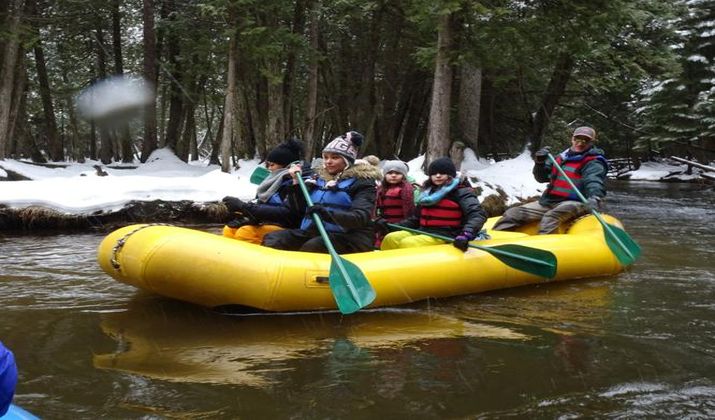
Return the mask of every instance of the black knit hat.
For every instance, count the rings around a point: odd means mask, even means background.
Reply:
[[[451,176],[456,178],[456,167],[451,159],[446,157],[435,159],[429,166],[428,169],[428,175],[442,174]]]
[[[283,143],[277,146],[268,153],[266,160],[283,166],[287,166],[292,162],[300,160],[303,147],[303,142],[296,138],[290,138]]]

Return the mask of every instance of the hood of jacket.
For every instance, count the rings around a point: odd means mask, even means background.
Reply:
[[[341,180],[350,178],[363,179],[367,179],[375,181],[378,181],[382,179],[382,175],[381,170],[377,167],[367,163],[359,163],[348,168],[341,173],[334,175],[330,175],[325,168],[321,168],[318,172],[318,176],[325,181]]]

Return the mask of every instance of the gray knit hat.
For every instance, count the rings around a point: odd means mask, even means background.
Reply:
[[[349,165],[353,165],[358,153],[358,149],[362,144],[364,138],[359,132],[351,131],[334,139],[323,149],[322,153],[332,153],[340,155],[345,158]]]
[[[406,179],[409,169],[408,165],[404,162],[399,160],[389,160],[384,162],[382,169],[383,176],[387,174],[392,171],[402,174]]]

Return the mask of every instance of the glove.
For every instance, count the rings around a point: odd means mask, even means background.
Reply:
[[[475,238],[475,234],[470,231],[466,231],[454,238],[453,246],[465,252],[468,248],[469,242]]]
[[[535,162],[538,163],[543,163],[546,161],[547,157],[551,152],[551,150],[549,146],[545,146],[547,147],[542,148],[535,152],[534,156],[535,158]]]
[[[259,225],[257,224],[259,223],[252,219],[247,217],[242,217],[244,218],[235,219],[228,222],[227,225],[230,228],[236,229],[246,225]]]
[[[391,228],[388,224],[389,222],[387,220],[380,218],[373,220],[373,225],[376,230],[382,235],[386,235],[391,232]]]
[[[315,204],[307,208],[306,212],[306,216],[311,217],[313,213],[319,215],[323,221],[329,222],[335,224],[337,224],[330,210],[323,206],[319,204]]]
[[[247,203],[235,197],[227,196],[222,199],[222,201],[226,206],[230,212],[244,212]]]
[[[585,207],[587,211],[589,211],[596,210],[596,211],[600,210],[600,200],[602,200],[598,197],[592,196],[594,197],[588,197],[587,202],[584,207]]]

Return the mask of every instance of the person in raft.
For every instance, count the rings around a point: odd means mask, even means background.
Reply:
[[[228,196],[221,199],[229,211],[241,213],[245,218],[230,222],[223,230],[223,236],[229,237],[254,244],[260,244],[264,236],[273,231],[296,228],[300,225],[301,218],[285,204],[288,186],[292,185],[292,178],[288,166],[292,163],[300,160],[303,149],[303,142],[295,138],[291,138],[271,150],[266,157],[266,166],[270,173],[257,187],[256,199],[252,202],[245,202],[236,197]],[[312,171],[308,170],[304,176],[309,176]]]
[[[389,223],[397,223],[412,216],[415,210],[413,185],[407,179],[409,168],[407,164],[399,160],[389,160],[384,162],[382,170],[383,177],[377,189],[376,206],[372,217],[383,219]],[[378,231],[376,237],[376,241],[375,245],[379,247],[384,237],[383,233]]]
[[[301,228],[274,232],[264,236],[263,245],[271,248],[320,253],[328,253],[327,248],[312,218],[313,213],[318,214],[323,221],[335,250],[339,253],[350,253],[363,252],[372,250],[374,239],[371,216],[375,204],[376,190],[376,181],[382,177],[379,168],[364,162],[356,164],[358,150],[363,140],[363,136],[354,130],[331,141],[322,151],[323,165],[312,178],[305,182],[314,205],[309,208],[295,176],[302,166],[297,165],[292,167],[289,172],[294,178],[293,183],[288,188],[287,203],[296,213],[302,216]]]
[[[425,181],[413,216],[396,224],[454,238],[453,245],[463,251],[467,251],[469,242],[476,239],[484,239],[481,229],[487,218],[472,187],[464,180],[457,177],[456,167],[450,158],[440,158],[433,161],[428,168],[429,178]],[[444,241],[425,235],[419,235],[405,231],[396,231],[386,235],[381,244],[381,250],[426,246],[445,243]],[[387,224],[387,220],[381,218],[375,221],[376,228],[384,233],[392,230]]]
[[[537,202],[532,202],[507,210],[494,226],[492,230],[509,230],[540,219],[539,234],[547,234],[558,233],[560,224],[588,213],[591,209],[599,210],[601,201],[606,195],[605,181],[608,168],[608,163],[602,150],[595,147],[596,132],[592,127],[577,127],[571,138],[571,147],[556,156],[556,160],[587,200],[588,204],[584,205],[565,179],[547,157],[550,151],[548,147],[541,149],[535,153],[535,164],[532,173],[538,182],[550,182]]]
[[[0,417],[3,417],[7,412],[12,402],[17,382],[18,373],[13,353],[5,347],[0,340]]]

